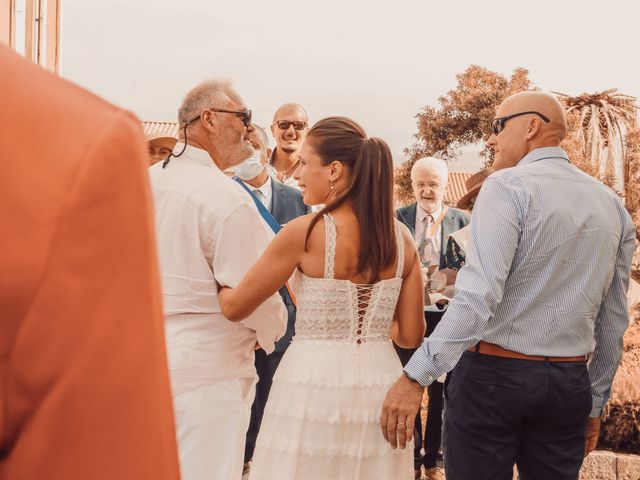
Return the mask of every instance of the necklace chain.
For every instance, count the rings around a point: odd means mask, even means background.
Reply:
[[[279,177],[281,176],[283,180],[286,180],[290,175],[297,167],[300,162],[299,158],[293,165],[286,170],[278,170],[277,172]]]

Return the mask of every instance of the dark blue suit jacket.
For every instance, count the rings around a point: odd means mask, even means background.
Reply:
[[[449,208],[441,224],[440,261],[439,269],[446,269],[446,252],[447,236],[452,233],[464,227],[469,224],[470,218],[468,214],[461,210],[454,208]],[[396,217],[410,229],[412,235],[415,235],[415,227],[417,207],[417,202],[396,210]]]
[[[300,191],[271,178],[272,186],[272,197],[269,210],[281,226],[296,218],[311,212],[311,207],[304,204]],[[288,312],[288,320],[286,334],[275,344],[275,352],[284,352],[290,343],[295,332],[295,323],[296,309],[285,287],[282,287],[279,292],[282,297]]]

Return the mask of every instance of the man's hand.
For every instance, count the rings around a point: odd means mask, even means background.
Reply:
[[[424,388],[416,382],[410,380],[403,375],[391,388],[387,393],[383,405],[381,417],[381,425],[383,436],[391,445],[394,449],[399,445],[403,450],[413,438],[413,433],[415,418],[421,404],[424,390]]]
[[[600,430],[601,421],[600,417],[589,417],[587,421],[585,433],[585,457],[592,451],[596,448]]]
[[[458,271],[450,269],[451,268],[446,268],[439,271],[446,276],[446,285],[454,285],[456,281],[457,277]]]

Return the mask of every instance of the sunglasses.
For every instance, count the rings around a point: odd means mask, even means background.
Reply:
[[[494,118],[491,123],[491,129],[494,135],[498,135],[504,128],[506,122],[511,119],[516,117],[530,114],[534,114],[538,116],[543,119],[545,123],[549,123],[550,119],[544,115],[538,112],[534,111],[525,111],[527,112],[522,112],[504,116],[502,117]]]
[[[208,108],[208,110],[219,113],[228,113],[233,114],[240,118],[243,123],[245,127],[249,127],[252,122],[252,110],[237,111],[227,110],[224,109]],[[186,124],[188,125],[197,120],[202,116],[200,115],[193,119]]]
[[[276,121],[276,123],[279,129],[284,130],[285,130],[289,129],[293,124],[293,128],[298,131],[304,129],[308,126],[306,122],[299,121],[295,121],[279,120],[280,121]]]

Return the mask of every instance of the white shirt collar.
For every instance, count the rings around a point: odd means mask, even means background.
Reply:
[[[568,162],[570,162],[569,158],[567,154],[562,148],[558,147],[542,147],[533,150],[523,157],[517,165],[523,165],[545,159],[552,158],[564,159]]]
[[[260,186],[258,187],[254,187],[252,188],[256,188],[262,191],[271,190],[271,183],[272,181],[270,176],[268,176],[264,183]]]
[[[262,194],[257,196],[259,199],[267,209],[270,209],[271,202],[272,196],[272,180],[270,175],[267,179],[264,184],[259,187],[255,187],[245,181],[243,181],[247,188],[254,192],[257,190]]]
[[[417,203],[417,207],[416,224],[420,224],[424,221],[423,220],[427,215],[431,215],[434,221],[438,219],[443,209],[442,204],[432,213],[430,214],[425,211],[420,205],[421,204]]]
[[[272,180],[270,176],[268,176],[266,181],[260,186],[259,187],[255,187],[246,182],[244,182],[247,186],[247,187],[253,191],[254,190],[258,190],[263,194],[265,198],[269,198],[270,195],[272,190]]]
[[[197,147],[191,145],[187,145],[183,153],[175,159],[180,159],[189,160],[202,165],[214,167],[219,170],[213,159],[207,151]],[[186,145],[183,143],[177,142],[173,150],[174,155],[178,155]],[[175,160],[173,157],[171,160]]]

